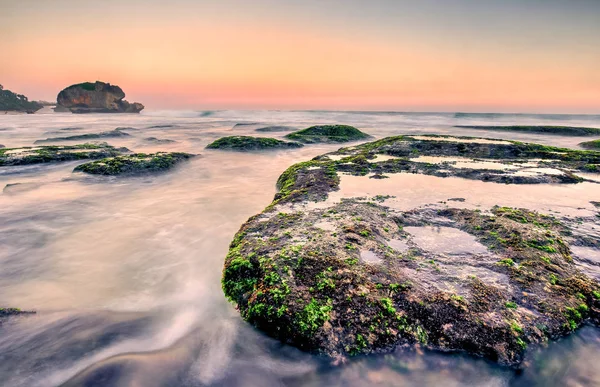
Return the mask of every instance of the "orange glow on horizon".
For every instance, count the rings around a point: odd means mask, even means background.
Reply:
[[[35,99],[53,99],[62,88],[77,82],[101,80],[120,85],[126,91],[128,100],[142,102],[150,108],[250,108],[444,110],[513,110],[517,109],[590,111],[598,107],[600,76],[595,84],[580,74],[597,71],[584,65],[575,71],[565,71],[569,58],[550,63],[544,56],[533,53],[524,58],[500,52],[478,50],[476,55],[441,47],[418,44],[409,37],[392,42],[374,40],[367,36],[340,37],[317,29],[311,31],[279,26],[262,26],[239,22],[235,26],[219,23],[207,23],[195,26],[172,24],[159,29],[146,26],[133,26],[74,34],[64,30],[69,39],[54,34],[40,35],[26,34],[19,39],[0,42],[1,52],[11,52],[10,61],[0,62],[4,85]]]

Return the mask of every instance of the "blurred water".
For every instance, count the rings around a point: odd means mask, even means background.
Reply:
[[[592,367],[600,358],[600,333],[589,327],[541,352],[521,375],[472,357],[416,351],[400,351],[392,355],[358,358],[340,366],[276,343],[244,323],[219,289],[222,264],[233,235],[247,218],[263,210],[273,199],[276,178],[290,165],[339,148],[335,145],[313,145],[298,149],[264,153],[236,153],[204,150],[205,145],[224,135],[247,134],[280,137],[286,133],[256,133],[253,126],[232,127],[237,123],[277,124],[301,128],[316,123],[350,123],[378,138],[405,133],[469,135],[537,142],[575,148],[582,138],[456,129],[452,125],[547,124],[600,127],[600,116],[472,115],[445,113],[386,113],[262,111],[149,111],[139,115],[85,115],[57,114],[46,110],[34,115],[0,116],[0,143],[8,147],[31,146],[38,139],[111,130],[117,127],[133,127],[130,137],[108,139],[111,144],[142,152],[183,151],[202,155],[170,173],[156,176],[121,178],[92,177],[71,173],[77,162],[0,169],[0,256],[0,305],[38,310],[37,315],[12,319],[0,328],[0,384],[8,386],[177,386],[386,386],[457,385],[490,386],[521,385],[600,385],[600,370]],[[147,136],[176,141],[168,144],[156,144],[146,141]],[[508,190],[495,190],[497,196]],[[588,205],[582,197],[581,208]]]

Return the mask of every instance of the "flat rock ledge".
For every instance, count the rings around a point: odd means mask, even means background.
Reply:
[[[599,241],[573,233],[569,225],[551,216],[520,208],[494,207],[486,211],[455,208],[420,208],[408,211],[394,210],[382,204],[384,197],[365,200],[352,198],[326,206],[315,205],[339,188],[340,172],[360,175],[404,172],[434,174],[435,167],[411,159],[423,154],[468,156],[494,160],[540,160],[568,172],[582,170],[600,162],[600,153],[568,150],[524,143],[466,138],[461,142],[446,137],[399,136],[340,150],[291,167],[279,178],[277,196],[264,212],[250,218],[236,234],[226,258],[222,281],[224,293],[245,320],[271,336],[303,350],[335,358],[365,354],[390,352],[401,346],[420,346],[435,350],[467,352],[512,367],[520,367],[529,349],[544,346],[547,342],[569,334],[586,322],[598,324],[600,316],[600,284],[579,270],[571,254],[571,246],[584,244],[597,247]],[[448,251],[449,242],[440,249],[422,247],[417,235],[430,228],[447,231],[455,241],[464,239],[473,248],[458,252]],[[482,179],[481,175],[467,173],[466,178]],[[377,155],[394,156],[376,162]],[[576,184],[581,180],[573,179],[562,184]],[[541,181],[516,181],[527,184]]]

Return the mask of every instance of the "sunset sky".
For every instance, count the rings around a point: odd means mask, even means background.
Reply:
[[[600,0],[253,0],[227,0],[211,1],[189,0],[90,0],[0,0],[0,83],[11,90],[28,95],[32,99],[54,100],[60,89],[77,82],[101,80],[122,86],[129,101],[142,101],[148,108],[215,109],[324,109],[422,111],[474,111],[600,113]]]

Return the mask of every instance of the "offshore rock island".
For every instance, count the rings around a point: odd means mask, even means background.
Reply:
[[[118,86],[107,83],[96,81],[95,83],[87,82],[73,85],[66,88],[59,93],[57,97],[57,106],[54,111],[58,112],[89,113],[138,113],[144,109],[144,105],[140,103],[130,103],[124,99],[125,95],[124,91]]]

